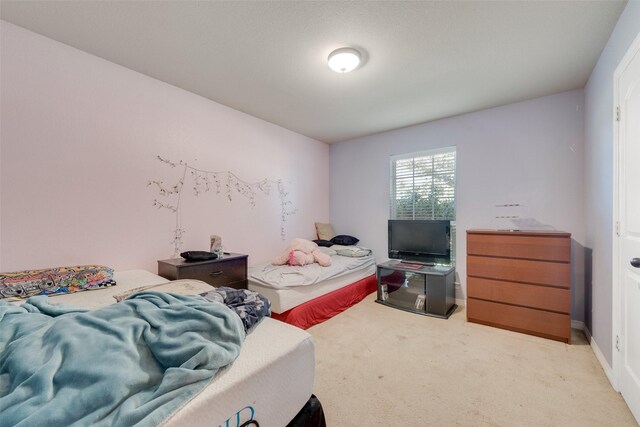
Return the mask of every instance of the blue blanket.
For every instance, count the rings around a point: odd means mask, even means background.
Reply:
[[[238,356],[245,334],[240,318],[225,305],[210,302],[199,296],[185,296],[156,292],[141,292],[120,303],[92,311],[61,304],[52,304],[47,296],[32,297],[19,307],[0,301],[0,426],[156,426],[206,387],[219,369],[229,364]]]

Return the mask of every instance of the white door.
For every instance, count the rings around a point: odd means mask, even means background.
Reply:
[[[619,272],[621,317],[620,330],[621,336],[619,362],[619,389],[635,417],[640,423],[640,50],[635,42],[629,52],[635,52],[629,61],[625,60],[621,65],[622,69],[619,75],[617,97],[620,110],[618,128],[618,190],[619,250],[618,266]]]

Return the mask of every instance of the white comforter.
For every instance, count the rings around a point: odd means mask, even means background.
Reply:
[[[275,266],[270,264],[256,267],[250,269],[249,274],[250,278],[266,286],[278,289],[300,286],[312,285],[319,282],[337,277],[344,274],[365,269],[370,266],[375,264],[375,258],[371,255],[360,257],[350,257],[338,255],[333,255],[331,258],[331,266],[327,267],[322,267],[316,263],[303,266]]]

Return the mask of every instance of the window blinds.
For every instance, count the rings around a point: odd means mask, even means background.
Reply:
[[[455,147],[429,151],[391,157],[391,219],[411,219],[418,220],[422,219],[447,220],[455,221],[455,187],[456,153]]]

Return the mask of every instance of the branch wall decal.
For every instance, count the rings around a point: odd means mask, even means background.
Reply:
[[[216,195],[224,194],[229,203],[234,201],[234,195],[239,195],[248,199],[252,209],[256,206],[255,196],[259,193],[269,196],[273,187],[276,187],[276,195],[280,202],[280,212],[281,238],[284,242],[286,237],[285,224],[288,216],[295,214],[297,210],[289,199],[289,194],[285,189],[282,179],[273,180],[266,178],[257,182],[248,182],[240,178],[234,173],[230,171],[209,171],[194,167],[181,160],[177,163],[164,158],[158,155],[157,159],[164,164],[172,168],[182,168],[182,173],[180,178],[175,184],[168,186],[161,180],[149,180],[146,186],[154,188],[157,194],[153,201],[153,206],[171,211],[175,216],[175,226],[172,243],[175,256],[180,253],[184,236],[186,232],[182,225],[181,214],[181,200],[186,182],[191,187],[196,197],[214,190]]]

